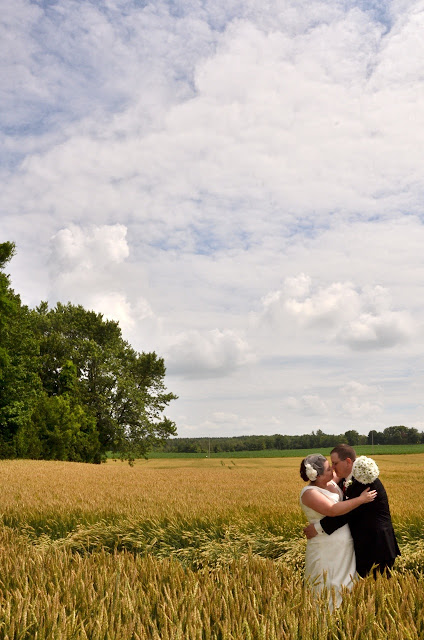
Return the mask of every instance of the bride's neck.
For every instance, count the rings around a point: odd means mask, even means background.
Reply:
[[[327,486],[327,482],[323,479],[320,478],[322,477],[318,477],[315,481],[311,482],[310,483],[311,486],[316,486],[320,488],[324,488],[324,490]]]

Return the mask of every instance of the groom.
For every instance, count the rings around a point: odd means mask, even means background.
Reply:
[[[353,538],[356,560],[356,569],[358,574],[363,577],[369,574],[374,564],[374,576],[377,571],[383,573],[385,569],[393,566],[396,556],[401,554],[395,536],[392,524],[387,495],[383,485],[378,478],[370,485],[363,485],[352,477],[352,469],[356,456],[356,452],[351,446],[344,444],[339,444],[331,452],[332,467],[337,476],[343,479],[338,483],[344,494],[343,500],[359,496],[366,486],[377,491],[377,498],[372,502],[362,505],[345,515],[333,517],[326,516],[318,523],[310,524],[303,530],[308,539],[318,535],[330,535],[343,525],[348,524]]]

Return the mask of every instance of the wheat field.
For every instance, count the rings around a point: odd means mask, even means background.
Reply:
[[[317,603],[302,579],[305,542],[301,534],[304,522],[299,505],[299,492],[303,485],[298,473],[300,458],[219,460],[213,459],[138,460],[134,466],[112,461],[99,466],[74,463],[34,461],[0,461],[0,638],[8,639],[171,640],[314,639],[424,639],[424,503],[422,496],[424,454],[376,457],[389,496],[394,525],[402,552],[391,578],[359,580],[334,613],[328,607],[325,593]]]

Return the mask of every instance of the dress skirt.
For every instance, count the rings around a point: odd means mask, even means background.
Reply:
[[[351,588],[356,569],[354,547],[349,525],[344,525],[331,535],[321,534],[307,541],[305,561],[305,577],[310,583],[314,591],[318,594],[326,586],[328,590],[335,589],[336,601],[336,607],[341,603],[341,587]]]

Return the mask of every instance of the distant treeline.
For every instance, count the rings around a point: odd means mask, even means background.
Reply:
[[[309,449],[334,447],[337,443],[343,442],[353,446],[371,444],[417,444],[424,443],[424,432],[420,432],[416,429],[403,426],[390,426],[381,431],[372,430],[366,435],[361,435],[355,430],[349,430],[339,435],[327,434],[320,430],[314,431],[310,434],[298,435],[260,435],[229,437],[176,438],[168,439],[161,448],[162,451],[170,453],[212,453],[246,451],[258,451],[270,449],[284,450],[297,449]]]
[[[122,337],[121,330],[117,322],[105,320],[102,315],[71,304],[58,304],[51,310],[45,301],[33,310],[25,306],[11,287],[9,277],[2,271],[16,250],[13,242],[0,243],[0,458],[18,457],[93,462],[100,462],[108,450],[118,451],[129,460],[143,455],[156,445],[177,432],[174,423],[163,415],[164,408],[177,396],[166,391],[164,383],[165,369],[164,361],[154,353],[137,353]]]

